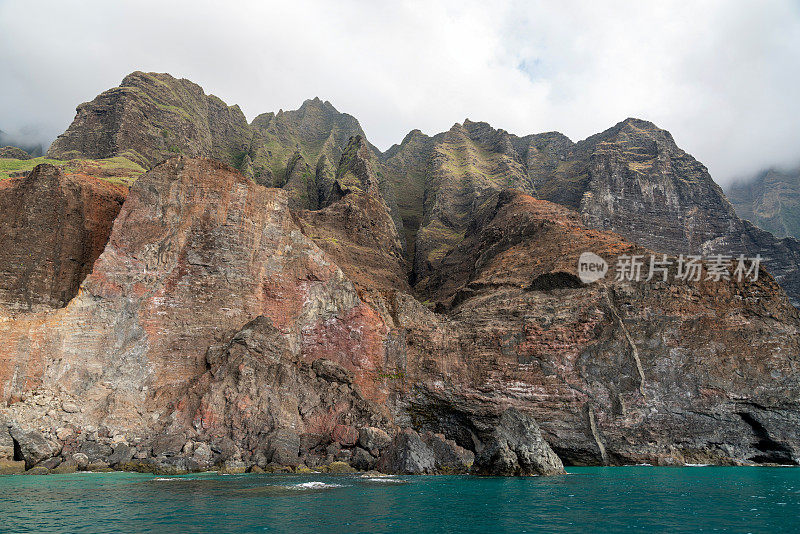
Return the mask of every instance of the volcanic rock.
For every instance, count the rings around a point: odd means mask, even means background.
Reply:
[[[72,459],[75,463],[79,471],[80,470],[84,470],[88,467],[89,463],[89,459],[85,454],[81,453],[75,453],[72,457]]]
[[[353,467],[361,471],[368,471],[374,468],[377,464],[377,459],[368,452],[360,447],[356,447],[353,451],[350,462]]]
[[[379,428],[371,427],[364,427],[359,430],[359,437],[358,444],[365,449],[370,452],[382,450],[391,443],[392,439],[386,432]]]
[[[293,212],[295,219],[302,232],[330,256],[354,284],[363,292],[378,290],[394,290],[411,291],[407,278],[407,264],[403,256],[403,249],[399,234],[386,203],[378,196],[362,193],[350,193],[340,200],[322,210]]]
[[[436,472],[441,473],[453,474],[460,473],[468,473],[474,462],[475,458],[474,453],[456,444],[454,440],[447,440],[443,434],[426,431],[421,436],[422,440],[429,446],[434,453]]]
[[[353,382],[353,373],[332,361],[324,358],[320,358],[312,362],[311,367],[319,377],[329,381],[350,384]]]
[[[51,474],[70,474],[74,473],[78,471],[77,463],[71,460],[63,462],[51,470]]]
[[[354,426],[348,425],[338,424],[333,428],[332,435],[332,439],[341,445],[347,447],[352,447],[358,442],[359,436],[358,430]]]
[[[46,475],[50,474],[50,470],[46,467],[42,466],[36,466],[29,469],[24,472],[25,475]]]
[[[435,456],[433,450],[423,442],[418,433],[411,429],[405,428],[397,434],[387,449],[382,455],[378,463],[377,469],[382,472],[390,474],[435,474]]]
[[[19,454],[24,461],[27,469],[31,468],[40,462],[59,454],[62,446],[48,439],[37,430],[25,430],[17,426],[12,426],[10,429],[10,434],[19,447]]]
[[[321,210],[289,210],[293,188],[269,190],[220,162],[182,157],[169,159],[137,179],[115,222],[107,245],[67,307],[4,317],[0,324],[0,388],[7,403],[2,416],[36,428],[76,428],[106,447],[117,433],[144,438],[136,458],[146,469],[183,471],[199,468],[196,451],[204,449],[203,464],[238,470],[275,461],[275,442],[286,443],[288,461],[320,466],[335,460],[366,461],[350,429],[377,428],[394,439],[382,447],[375,436],[357,436],[365,452],[381,456],[379,468],[394,472],[465,471],[474,452],[481,472],[515,474],[557,471],[552,451],[570,464],[800,462],[800,381],[796,373],[800,318],[768,270],[760,270],[758,280],[634,281],[614,278],[613,266],[621,254],[649,256],[651,250],[613,233],[586,227],[623,213],[644,218],[647,210],[585,201],[589,188],[620,198],[615,177],[627,172],[621,186],[631,188],[633,170],[663,189],[683,175],[689,204],[697,206],[714,188],[703,182],[701,169],[672,149],[667,137],[633,121],[579,146],[554,133],[519,138],[480,123],[467,122],[430,139],[417,132],[383,157],[373,157],[365,140],[353,140],[347,156],[333,160],[315,151],[317,190],[326,193],[338,175],[358,182]],[[606,279],[587,285],[577,277],[577,259],[584,250],[596,253],[613,267]],[[672,224],[644,231],[637,239],[663,232],[671,246],[695,240]],[[404,227],[396,225],[384,184],[406,184],[395,200]],[[146,449],[160,436],[176,436],[168,451]],[[712,219],[698,213],[699,232],[712,240]],[[75,402],[82,411],[63,412],[64,401]],[[325,111],[327,104],[310,103],[306,112]],[[563,206],[532,197],[553,194]],[[271,129],[276,116],[265,118],[262,133]],[[401,236],[416,238],[403,252]],[[724,213],[710,204],[703,213]],[[303,131],[316,140],[316,127]]]
[[[113,450],[113,451],[108,457],[108,463],[112,468],[130,461],[134,456],[135,450],[126,444],[118,444]]]
[[[474,471],[478,474],[485,474],[507,476],[551,475],[564,473],[562,462],[543,439],[538,426],[533,418],[510,407],[501,416],[493,434],[476,459]]]
[[[81,443],[79,450],[82,454],[86,455],[90,463],[94,463],[107,460],[112,453],[112,448],[108,444],[88,440]]]

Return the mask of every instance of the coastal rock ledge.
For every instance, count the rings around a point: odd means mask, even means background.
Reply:
[[[0,293],[0,472],[50,473],[110,469],[171,473],[216,469],[231,472],[378,471],[409,474],[460,473],[513,476],[563,474],[563,464],[800,463],[800,316],[765,270],[756,282],[604,282],[587,286],[575,280],[577,257],[587,249],[603,256],[648,252],[614,234],[585,228],[578,213],[511,189],[489,193],[480,201],[457,244],[428,269],[424,289],[412,288],[402,239],[378,187],[351,187],[320,210],[293,210],[287,190],[265,187],[217,160],[177,156],[160,163],[139,178],[128,192],[112,190],[89,177],[76,178],[55,167],[36,167],[27,177],[11,178],[0,187],[0,205],[24,204],[0,212],[0,227],[24,236],[30,250],[53,250],[49,254],[25,255],[3,246],[0,270],[14,275]],[[346,154],[349,172],[370,177],[370,161],[354,162],[366,149]],[[37,213],[49,216],[39,229],[21,215]],[[69,230],[53,236],[61,220]]]

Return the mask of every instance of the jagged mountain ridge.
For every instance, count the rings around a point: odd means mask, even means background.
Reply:
[[[614,231],[651,249],[668,253],[760,255],[796,305],[800,298],[800,243],[793,239],[779,239],[739,218],[719,186],[714,183],[704,166],[677,146],[670,134],[645,120],[627,119],[607,130],[576,143],[556,131],[519,137],[481,122],[465,121],[440,134],[428,136],[415,129],[402,142],[382,153],[368,142],[357,120],[318,98],[305,101],[299,110],[260,114],[248,126],[237,106],[229,107],[187,80],[176,80],[168,75],[136,72],[125,78],[122,85],[79,107],[75,122],[53,145],[47,154],[52,157],[106,157],[129,155],[152,166],[160,158],[178,152],[193,156],[213,157],[232,165],[259,183],[288,190],[291,208],[316,210],[330,204],[343,174],[340,165],[351,138],[362,139],[359,157],[370,170],[390,211],[402,242],[413,285],[424,294],[430,277],[463,237],[474,216],[491,193],[510,187],[577,210],[590,227]]]

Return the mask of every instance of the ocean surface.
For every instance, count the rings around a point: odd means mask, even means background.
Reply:
[[[394,532],[422,533],[577,532],[800,532],[800,468],[701,467],[665,468],[639,466],[607,468],[570,468],[568,476],[516,479],[463,477],[459,476],[366,478],[361,476],[221,475],[213,473],[173,477],[125,473],[88,473],[52,476],[0,476],[0,532],[110,533],[115,532],[184,532],[371,533]]]

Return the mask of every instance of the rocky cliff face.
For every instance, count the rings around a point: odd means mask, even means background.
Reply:
[[[800,169],[781,170],[769,168],[748,180],[732,184],[727,188],[726,193],[738,215],[779,238],[789,237],[800,238]]]
[[[8,261],[36,274],[38,283],[17,285],[52,299],[52,288],[74,288],[60,300],[26,307],[12,291],[0,318],[0,386],[8,437],[0,424],[0,461],[65,470],[91,464],[130,469],[181,471],[219,466],[223,469],[374,469],[401,473],[556,474],[562,464],[800,463],[800,377],[798,367],[800,317],[777,283],[791,290],[797,266],[794,241],[778,239],[739,219],[701,165],[676,147],[670,135],[643,121],[629,120],[577,144],[555,132],[521,137],[470,120],[432,138],[416,131],[383,155],[367,142],[354,119],[315,99],[295,112],[262,115],[253,122],[238,170],[214,160],[181,156],[159,163],[136,181],[116,218],[91,215],[105,210],[101,196],[63,196],[70,178],[49,167],[39,167],[28,177],[0,185],[1,223],[10,235],[31,235],[50,244],[43,229],[67,221],[114,220],[110,236],[90,270],[45,269],[87,233],[72,232],[57,239],[54,253],[34,262],[15,256]],[[616,280],[613,273],[588,286],[577,275],[578,255],[591,250],[613,266],[621,254],[648,256],[651,252],[760,253],[770,258],[757,280],[677,281],[673,265],[669,282]],[[99,117],[81,112],[63,141],[91,144]],[[219,142],[187,134],[185,146],[219,157]],[[124,89],[123,110],[148,97]]]
[[[385,203],[368,193],[351,192],[322,211],[290,213],[286,191],[261,187],[232,169],[210,160],[173,158],[138,179],[116,219],[110,240],[76,295],[65,308],[17,315],[0,322],[4,343],[0,351],[0,378],[8,407],[3,411],[24,462],[64,470],[84,460],[135,469],[182,470],[222,465],[227,469],[352,465],[396,472],[465,472],[512,474],[558,473],[561,458],[572,463],[797,462],[798,380],[796,369],[798,315],[766,272],[756,283],[726,281],[679,284],[608,282],[585,286],[574,276],[578,253],[591,249],[609,260],[620,253],[647,252],[613,234],[586,229],[575,212],[509,189],[488,196],[462,240],[443,258],[441,272],[429,280],[430,306],[422,305],[396,277],[402,268],[399,239]]]
[[[352,116],[339,112],[329,103],[316,98],[304,102],[298,110],[261,114],[252,121],[252,139],[250,153],[253,177],[258,182],[271,187],[289,187],[298,192],[292,198],[300,208],[317,209],[330,194],[339,160],[351,137],[364,134],[357,120]]]
[[[531,409],[549,443],[563,460],[573,463],[633,463],[730,462],[734,458],[785,460],[797,456],[793,438],[786,438],[786,428],[796,428],[797,376],[794,372],[798,314],[767,275],[754,284],[721,283],[605,282],[584,287],[574,275],[579,252],[590,249],[610,260],[622,254],[648,253],[610,233],[586,230],[576,213],[524,195],[503,193],[480,216],[480,222],[448,257],[436,284],[436,297],[448,321],[438,323],[410,312],[404,319],[420,328],[407,334],[406,343],[420,351],[420,360],[409,358],[418,368],[406,371],[417,386],[405,401],[416,426],[443,428],[463,446],[493,427],[480,416],[495,414],[490,407],[502,401]],[[770,438],[761,443],[757,429],[766,428]],[[437,335],[429,323],[447,330]],[[446,343],[430,344],[432,339],[447,339]]]
[[[63,307],[76,295],[80,284],[93,267],[108,241],[112,225],[127,194],[126,188],[81,175],[66,175],[53,165],[41,165],[25,177],[0,181],[0,271],[0,305],[7,313]]]
[[[362,464],[375,465],[381,448],[355,450],[362,430],[377,425],[391,431],[390,414],[385,404],[389,390],[374,374],[383,367],[383,343],[388,329],[379,311],[366,304],[339,268],[292,221],[285,192],[260,186],[215,161],[175,158],[162,164],[137,181],[116,220],[109,243],[70,305],[54,313],[33,313],[2,322],[4,345],[0,358],[4,400],[12,403],[7,414],[13,421],[48,428],[46,440],[60,443],[57,454],[87,454],[83,428],[102,426],[111,446],[123,444],[145,460],[180,467],[208,465],[212,457],[195,458],[196,448],[216,450],[213,460],[262,465],[275,459],[276,450],[291,449],[302,437],[308,463],[314,458],[346,459],[357,453]],[[386,228],[394,228],[385,210]],[[168,444],[152,440],[168,435]],[[195,443],[180,455],[187,440]]]
[[[704,166],[676,146],[670,134],[645,121],[629,119],[608,130],[579,143],[574,152],[590,152],[588,169],[589,179],[579,207],[584,219],[589,226],[613,231],[654,250],[672,253],[745,255],[751,258],[758,254],[765,258],[765,264],[797,306],[800,295],[800,242],[790,238],[781,240],[739,218],[719,186],[714,183]]]

